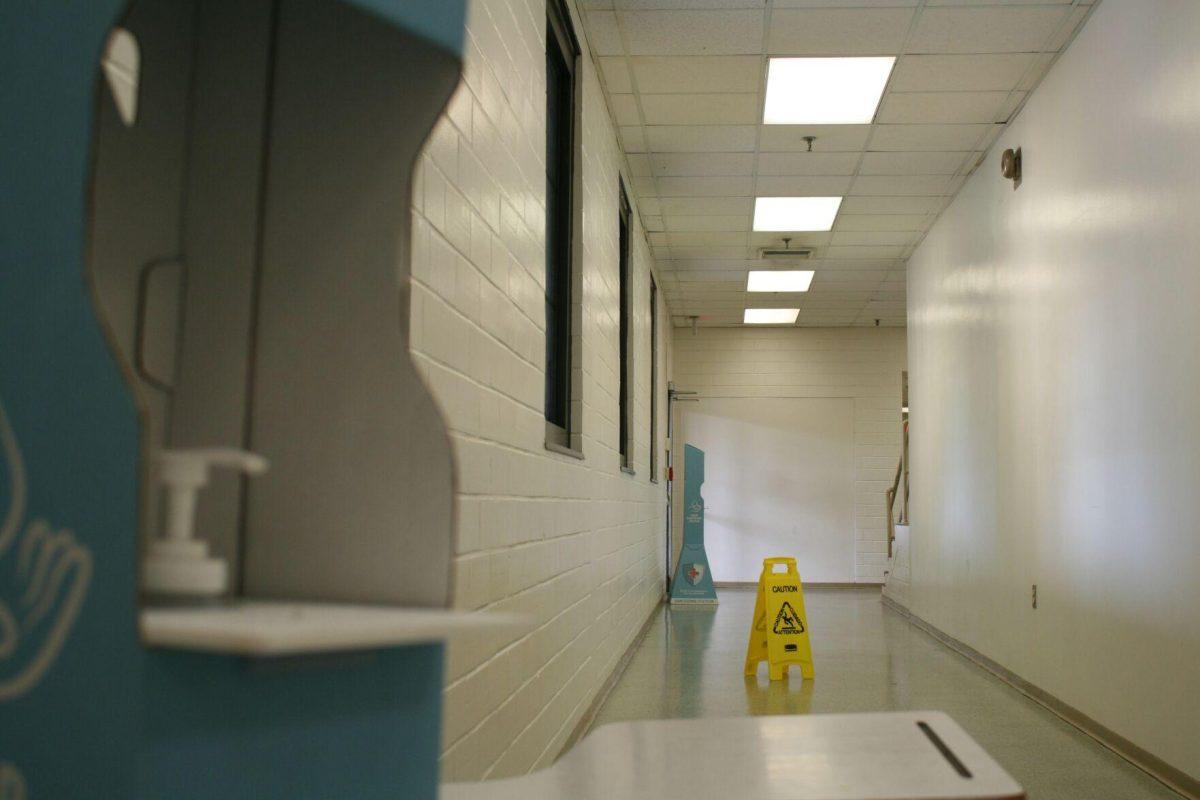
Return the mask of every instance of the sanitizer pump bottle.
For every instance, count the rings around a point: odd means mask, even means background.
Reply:
[[[234,468],[250,475],[259,475],[266,471],[269,462],[260,455],[233,448],[164,449],[157,454],[159,475],[166,492],[165,534],[151,542],[142,573],[143,589],[151,595],[200,598],[220,596],[228,586],[227,566],[224,560],[209,556],[207,542],[193,538],[193,531],[197,493],[208,483],[210,467]]]

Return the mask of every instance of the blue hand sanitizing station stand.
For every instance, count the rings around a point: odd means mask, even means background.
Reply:
[[[704,451],[691,445],[685,445],[684,508],[683,542],[670,593],[670,603],[689,603],[714,604],[718,601],[704,545],[704,502],[700,491],[704,480]]]

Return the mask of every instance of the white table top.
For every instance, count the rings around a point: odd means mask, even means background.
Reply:
[[[779,716],[720,719],[659,720],[608,724],[592,732],[553,766],[522,777],[477,783],[442,785],[441,800],[713,800],[1012,800],[1025,797],[1022,789],[950,717],[940,712],[898,712],[862,714]],[[917,724],[924,721],[971,775],[964,777]]]
[[[444,641],[463,634],[492,635],[498,630],[517,632],[529,624],[515,615],[364,605],[243,600],[229,605],[207,607],[151,608],[142,611],[138,620],[142,639],[149,646],[263,657],[320,652],[372,649]]]

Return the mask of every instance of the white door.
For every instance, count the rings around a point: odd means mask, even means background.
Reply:
[[[686,405],[681,441],[705,451],[705,543],[714,581],[758,581],[763,557],[795,556],[804,582],[853,582],[855,564],[853,414],[852,398],[710,398]]]

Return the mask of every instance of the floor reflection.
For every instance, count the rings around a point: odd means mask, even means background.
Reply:
[[[1160,784],[882,606],[878,590],[805,590],[816,677],[804,682],[794,666],[785,681],[769,682],[765,663],[753,679],[742,674],[755,597],[753,590],[719,590],[719,606],[664,606],[597,717],[596,725],[622,720],[931,709],[947,712],[1025,787],[1032,800],[1135,800],[1178,797]]]

